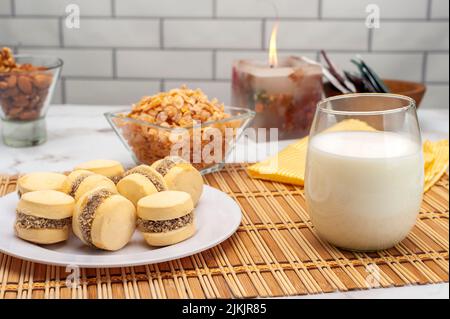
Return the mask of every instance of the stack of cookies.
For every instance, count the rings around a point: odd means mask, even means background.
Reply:
[[[17,236],[25,240],[39,244],[52,244],[62,242],[69,238],[71,227],[76,237],[89,246],[110,251],[119,250],[129,242],[136,228],[142,233],[145,240],[150,246],[164,246],[174,244],[191,237],[196,231],[194,220],[194,209],[200,198],[203,188],[203,180],[199,172],[189,163],[178,157],[168,157],[155,163],[151,166],[141,165],[126,171],[119,162],[108,160],[96,160],[82,163],[66,176],[62,174],[42,172],[28,174],[18,179],[18,194],[20,198],[16,211],[17,215],[15,229]]]

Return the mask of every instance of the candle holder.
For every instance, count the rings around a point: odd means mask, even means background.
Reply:
[[[253,128],[278,128],[278,139],[289,139],[302,137],[307,135],[311,126],[317,103],[321,100],[323,93],[321,66],[304,58],[292,56],[280,59],[279,64],[272,68],[266,63],[249,60],[239,60],[234,62],[232,77],[232,99],[233,105],[248,108],[255,111],[256,115],[253,124]]]

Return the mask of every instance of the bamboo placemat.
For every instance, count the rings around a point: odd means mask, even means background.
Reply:
[[[315,233],[305,208],[305,201],[302,188],[290,185],[268,182],[249,178],[242,164],[228,165],[220,172],[205,176],[206,183],[227,193],[237,201],[243,212],[243,221],[236,234],[223,243],[207,251],[183,259],[146,266],[105,269],[81,269],[81,281],[78,287],[68,288],[65,283],[67,274],[63,267],[41,265],[0,254],[0,298],[228,298],[284,296],[385,287],[448,282],[449,188],[448,175],[444,176],[425,196],[416,225],[408,237],[394,248],[374,253],[357,253],[340,250],[320,240]],[[0,176],[0,197],[15,190],[17,177]]]

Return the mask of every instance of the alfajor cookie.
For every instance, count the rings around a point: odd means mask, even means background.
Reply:
[[[30,192],[23,194],[16,208],[16,214],[15,231],[17,236],[25,240],[39,244],[52,244],[67,240],[69,236],[69,231],[75,202],[73,198],[64,193],[53,190],[43,190]]]
[[[113,181],[103,175],[97,174],[87,170],[75,170],[68,175],[66,180],[63,186],[63,191],[69,195],[75,198],[77,202],[81,197],[84,194],[95,188],[101,187],[106,188],[113,193],[117,193],[117,189]]]
[[[63,174],[48,172],[33,172],[25,175],[19,178],[17,184],[19,197],[23,194],[34,191],[43,190],[55,190],[60,191],[67,177]]]
[[[93,172],[97,174],[103,175],[109,178],[115,182],[119,179],[124,172],[124,168],[120,162],[112,160],[106,160],[100,159],[98,160],[93,160],[81,163],[76,166],[74,170],[87,170]]]
[[[135,229],[136,219],[136,214],[134,205],[128,199],[105,188],[98,188],[88,192],[82,196],[75,206],[72,225],[74,234],[85,244],[91,246],[101,249],[111,251],[119,250],[129,242]]]
[[[194,220],[194,207],[191,196],[188,193],[179,191],[164,191],[149,195],[139,200],[137,207],[137,228],[143,235],[147,243],[152,246],[165,246],[174,244],[182,241],[194,235],[196,231]]]
[[[203,179],[199,171],[192,166],[192,165],[181,158],[176,156],[169,156],[165,158],[157,161],[150,166],[162,175],[169,189],[187,192],[191,195],[194,205],[196,206],[201,196],[203,189]]]
[[[166,190],[168,189],[167,185],[163,177],[156,171],[148,165],[140,165],[125,172],[122,177],[117,184],[117,188],[119,193],[127,198],[131,201],[136,205],[141,198],[154,193]]]

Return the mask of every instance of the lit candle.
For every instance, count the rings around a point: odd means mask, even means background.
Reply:
[[[291,56],[278,60],[276,45],[276,39],[278,24],[274,25],[270,39],[269,48],[269,58],[267,62],[251,60],[236,60],[233,66],[232,92],[234,105],[254,109],[257,113],[254,122],[254,127],[279,128],[279,135],[281,139],[301,137],[308,134],[317,102],[322,98],[322,73],[320,65],[305,58]]]

